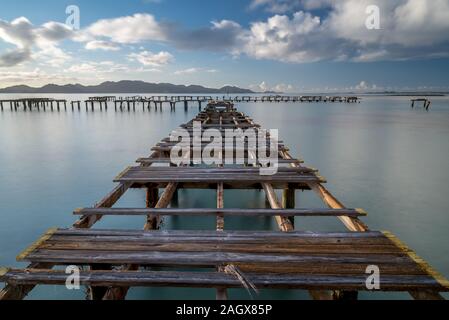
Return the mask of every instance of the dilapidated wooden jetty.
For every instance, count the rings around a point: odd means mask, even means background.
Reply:
[[[94,96],[90,97],[84,101],[85,111],[103,110],[107,111],[110,103],[114,103],[114,111],[136,111],[136,109],[141,107],[143,111],[152,109],[161,110],[164,105],[170,106],[170,111],[175,111],[178,103],[183,104],[185,111],[190,106],[198,106],[200,112],[204,105],[211,101],[216,101],[246,103],[256,103],[260,102],[267,103],[311,103],[315,102],[328,103],[356,103],[361,101],[360,97],[352,96],[304,96],[282,95],[263,95],[241,96],[220,96],[191,95],[183,96],[179,95],[167,96],[156,95],[154,96],[131,96],[127,97],[105,96]],[[0,110],[3,111],[5,106],[9,103],[11,111],[17,111],[21,110],[26,111],[39,111],[54,110],[61,111],[62,107],[67,111],[67,100],[48,98],[22,98],[24,99],[6,100],[0,100]],[[81,111],[81,101],[75,100],[70,102],[72,112],[76,110]]]
[[[210,104],[191,121],[177,129],[155,146],[151,155],[137,160],[140,165],[127,168],[115,178],[117,186],[93,207],[74,210],[79,218],[70,229],[50,229],[35,243],[18,256],[18,260],[30,263],[25,269],[3,268],[0,273],[0,280],[7,284],[0,294],[0,299],[22,299],[37,285],[65,285],[68,276],[60,266],[80,266],[80,283],[88,288],[88,299],[124,299],[130,287],[183,287],[216,289],[216,299],[227,299],[229,288],[263,289],[268,288],[307,290],[314,299],[356,299],[358,292],[373,289],[367,286],[367,268],[375,266],[380,274],[378,290],[408,292],[415,299],[442,299],[440,293],[449,291],[449,282],[391,233],[370,230],[360,219],[367,214],[363,210],[347,208],[324,187],[325,180],[315,169],[305,166],[302,160],[291,156],[287,147],[268,131],[264,130],[246,115],[236,110],[231,103],[216,102]],[[216,133],[232,129],[238,134],[233,138],[226,137],[216,150],[220,154],[231,155],[236,164],[219,163],[194,165],[195,153],[204,149],[210,140],[200,141],[199,145],[184,143],[185,151],[181,155],[185,162],[178,163],[170,156],[178,141],[180,131],[193,135],[199,122],[201,132],[214,128]],[[216,205],[212,208],[184,208],[171,205],[179,190],[188,188],[216,189]],[[161,221],[168,216],[216,216],[215,230],[161,230]],[[230,189],[253,189],[265,192],[268,208],[226,208],[226,191]],[[279,231],[235,231],[227,229],[226,218],[235,216],[252,217],[264,216],[275,220]],[[338,218],[348,230],[343,232],[295,231],[295,226],[301,225],[301,217]],[[141,230],[114,230],[92,229],[101,218],[116,216],[134,218],[145,217],[145,224]],[[146,204],[138,208],[118,208],[113,205],[131,188],[146,188]],[[297,190],[310,190],[316,193],[324,203],[323,208],[302,208],[294,201]],[[267,148],[267,142],[278,161],[278,170],[272,175],[261,175],[260,170],[266,167],[257,148]],[[244,139],[244,150],[238,150],[237,139]],[[248,129],[258,133],[257,139],[244,133]],[[236,146],[229,149],[227,142],[235,139]]]
[[[63,99],[43,98],[21,98],[19,99],[0,100],[0,108],[2,112],[8,103],[11,111],[17,111],[21,110],[26,111],[31,111],[35,110],[39,111],[41,110],[45,111],[48,109],[52,111],[55,109],[59,112],[63,106],[65,111],[67,108],[67,100]]]
[[[411,100],[411,108],[414,108],[416,103],[422,103],[423,107],[426,111],[429,111],[431,104],[431,100],[430,100],[426,98],[416,98]]]

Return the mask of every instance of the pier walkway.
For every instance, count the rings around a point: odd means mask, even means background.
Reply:
[[[390,233],[370,230],[360,219],[367,214],[363,209],[347,208],[324,187],[325,179],[318,174],[316,169],[304,166],[302,159],[292,157],[286,147],[230,103],[210,103],[195,119],[173,131],[171,137],[179,137],[179,131],[191,133],[195,131],[195,123],[200,122],[204,130],[212,128],[219,132],[228,129],[250,129],[269,139],[264,141],[247,137],[243,150],[229,149],[225,142],[216,147],[219,154],[229,153],[243,165],[216,164],[195,166],[191,164],[196,152],[207,147],[204,142],[199,146],[189,143],[184,145],[189,152],[182,153],[185,163],[173,163],[169,153],[177,146],[168,138],[163,139],[148,157],[137,159],[138,165],[126,169],[115,178],[117,186],[93,207],[74,210],[74,215],[80,217],[71,228],[50,229],[35,243],[18,256],[17,260],[30,263],[25,269],[0,268],[0,280],[7,284],[0,294],[0,299],[23,299],[37,285],[65,285],[67,276],[62,266],[74,265],[82,267],[80,273],[80,283],[88,288],[88,299],[125,299],[130,287],[172,287],[215,288],[217,299],[227,299],[229,288],[247,288],[250,292],[265,288],[308,290],[313,299],[356,299],[358,291],[367,291],[368,268],[375,266],[380,272],[380,290],[409,292],[414,299],[442,299],[440,293],[449,291],[449,282]],[[170,206],[179,190],[186,188],[212,189],[216,191],[214,208],[179,208]],[[264,191],[269,207],[260,209],[226,208],[226,195],[228,189],[252,189]],[[161,230],[161,223],[166,216],[216,216],[216,230]],[[226,218],[236,216],[273,218],[280,231],[235,231],[227,229]],[[301,217],[338,218],[346,228],[346,232],[295,232],[295,224],[301,225]],[[92,228],[101,219],[124,215],[130,219],[146,218],[142,230],[105,230]],[[119,208],[113,207],[128,189],[143,187],[146,191],[146,204],[137,208]],[[267,142],[279,161],[279,167],[275,175],[261,175],[259,170],[265,165],[256,148],[267,148]],[[295,201],[295,194],[297,190],[314,191],[323,201],[323,208],[299,208]]]

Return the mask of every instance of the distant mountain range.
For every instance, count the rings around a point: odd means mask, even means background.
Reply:
[[[183,85],[176,85],[168,83],[150,83],[142,81],[122,81],[114,82],[108,81],[98,85],[86,86],[79,84],[58,85],[50,84],[37,88],[24,85],[19,85],[0,89],[0,93],[27,93],[31,94],[50,93],[76,94],[85,93],[104,93],[129,94],[127,93],[144,94],[146,93],[151,94],[192,94],[196,93],[207,94],[231,94],[256,93],[248,89],[244,89],[234,86],[225,86],[219,89],[205,87],[198,85],[191,85],[187,86]]]

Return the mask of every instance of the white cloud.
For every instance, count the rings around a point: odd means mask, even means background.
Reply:
[[[186,68],[188,69],[178,70],[173,73],[176,75],[180,75],[191,74],[196,73],[200,71],[200,69],[196,68]]]
[[[375,84],[371,84],[366,81],[362,81],[354,87],[346,88],[346,92],[347,90],[351,90],[363,92],[370,91],[376,91],[384,89],[380,87],[379,87]]]
[[[159,67],[167,64],[174,60],[174,59],[173,55],[168,52],[164,51],[162,51],[158,53],[153,53],[149,51],[143,51],[139,53],[133,53],[128,55],[128,58],[133,61],[135,60],[146,66],[150,66]]]
[[[39,51],[32,55],[32,59],[39,61],[40,64],[46,64],[54,67],[58,67],[64,64],[72,59],[71,55],[67,53],[57,46],[49,45],[49,46]]]
[[[16,50],[9,50],[9,51],[5,53],[0,55],[0,67],[10,67],[18,65],[24,62],[29,60],[31,55],[30,51],[25,49],[24,50],[18,49]]]
[[[64,71],[68,73],[83,74],[93,74],[93,73],[97,74],[103,73],[128,72],[132,70],[126,65],[121,64],[110,61],[92,62],[94,61],[88,61],[77,64],[74,64]]]
[[[91,63],[84,63],[80,64],[77,64],[72,66],[66,70],[67,72],[80,73],[92,73],[97,72],[97,66]]]
[[[18,83],[22,84],[24,81],[28,84],[36,83],[41,83],[41,81],[48,81],[53,83],[58,82],[63,82],[76,81],[78,78],[56,73],[49,74],[43,71],[38,68],[30,71],[23,70],[21,71],[8,71],[0,70],[0,83],[8,85]]]
[[[0,55],[0,66],[7,67],[17,65],[30,60],[32,58],[42,60],[39,62],[54,65],[70,60],[70,56],[57,46],[57,43],[73,36],[73,32],[65,25],[57,22],[48,22],[38,27],[33,26],[31,22],[26,17],[20,17],[10,22],[0,20],[0,39],[17,47],[4,54]]]
[[[249,85],[249,88],[254,91],[261,92],[266,92],[271,91],[275,92],[290,93],[295,92],[295,89],[293,85],[281,83],[278,84],[273,86],[269,86],[265,81],[263,81],[259,84],[255,84]]]
[[[198,28],[186,28],[174,23],[158,22],[153,15],[145,13],[137,13],[133,15],[100,20],[80,31],[75,32],[63,24],[51,21],[36,27],[24,16],[9,22],[0,19],[0,39],[10,45],[7,50],[0,54],[0,67],[8,67],[19,66],[33,59],[39,64],[48,64],[52,66],[60,66],[72,59],[71,54],[62,49],[62,42],[67,39],[83,43],[87,50],[118,50],[123,47],[129,49],[141,47],[145,42],[160,42],[177,48],[198,51],[224,52],[234,56],[245,55],[251,58],[273,60],[291,63],[304,63],[324,60],[364,62],[368,61],[413,59],[443,57],[449,57],[449,0],[346,0],[342,1],[324,0],[253,0],[251,5],[252,9],[263,8],[271,12],[287,13],[274,15],[263,20],[250,23],[250,27],[246,28],[234,21],[226,19],[212,22],[207,26]],[[132,53],[127,57],[143,65],[156,68],[170,63],[174,58],[167,50],[155,54],[144,50],[139,53]],[[381,13],[381,30],[368,30],[365,26],[367,5],[378,5]]]
[[[120,17],[118,18],[100,20],[92,24],[84,31],[85,35],[91,36],[96,38],[101,37],[107,38],[114,42],[122,44],[133,44],[145,41],[158,41],[165,40],[164,32],[162,28],[153,16],[149,14],[138,13],[131,16]]]
[[[309,49],[304,43],[308,36],[313,37],[315,33],[320,32],[321,26],[320,18],[304,12],[298,12],[293,15],[292,19],[285,15],[276,15],[270,18],[265,22],[259,22],[252,24],[251,29],[243,34],[244,43],[242,44],[243,52],[258,59],[271,59],[288,62],[305,62],[312,61],[319,58],[312,54]]]
[[[316,8],[320,8],[326,12],[321,18],[309,12],[298,11],[291,15],[275,15],[266,20],[253,23],[250,30],[242,30],[242,41],[236,51],[258,59],[269,59],[281,61],[298,63],[322,60],[334,60],[339,61],[350,60],[359,62],[385,60],[397,60],[440,57],[449,57],[449,0],[426,1],[422,0],[346,0],[344,1],[322,1],[314,2]],[[366,10],[369,5],[377,5],[380,9],[381,30],[370,30],[366,28],[365,23],[368,16]],[[292,1],[254,0],[253,7],[263,6],[267,8],[275,4],[292,5],[296,3],[298,8],[313,9],[312,2],[306,1]]]
[[[215,73],[220,72],[216,69],[210,69],[191,67],[193,68],[188,68],[175,71],[174,74],[177,75],[181,75],[192,74],[201,72],[210,73]]]
[[[194,50],[196,51],[201,50],[225,52],[235,50],[233,49],[239,45],[240,36],[243,30],[241,26],[236,22],[229,20],[223,20],[219,21],[212,21],[210,26],[193,29],[181,29],[177,26],[167,26],[165,29],[167,42],[172,44],[181,49]]]
[[[120,50],[120,47],[116,44],[112,42],[99,40],[93,40],[95,41],[91,41],[87,42],[86,46],[84,47],[88,50],[97,50],[112,51],[116,51]]]

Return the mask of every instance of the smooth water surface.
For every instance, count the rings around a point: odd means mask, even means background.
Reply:
[[[433,103],[430,111],[426,112],[419,106],[411,110],[409,97],[365,97],[360,104],[290,103],[242,103],[235,106],[266,128],[280,129],[280,137],[291,150],[292,156],[300,155],[309,166],[316,167],[328,181],[327,187],[348,207],[362,207],[370,214],[363,220],[374,230],[388,230],[396,235],[448,278],[449,271],[449,97],[432,98]],[[186,113],[182,104],[178,105],[175,113],[166,105],[162,111],[143,111],[139,105],[135,112],[115,112],[111,102],[108,111],[85,112],[83,105],[81,111],[11,112],[8,104],[0,114],[0,266],[26,267],[26,263],[16,263],[15,256],[51,227],[69,227],[77,218],[71,214],[75,208],[92,206],[114,187],[113,178],[126,167],[132,165],[138,157],[149,155],[151,147],[180,124],[189,121],[198,111],[197,105],[192,105]],[[130,291],[128,297],[136,299],[215,298],[215,290],[197,289],[136,288]],[[225,207],[265,207],[263,193],[256,191],[225,191]],[[296,220],[297,230],[337,231],[346,230],[336,218],[302,218]],[[202,207],[214,207],[214,191],[180,191],[179,206]],[[164,229],[214,229],[214,218],[175,218],[165,220]],[[28,298],[84,299],[84,291],[68,291],[61,287],[43,286],[34,290]],[[275,224],[266,218],[234,218],[226,221],[227,229],[275,229]],[[106,217],[95,228],[143,228],[144,219],[137,217]],[[263,290],[259,298],[291,299],[308,298],[307,293],[300,291]],[[130,190],[116,206],[144,206],[145,196],[143,191]],[[322,207],[322,202],[311,192],[297,193],[297,207]],[[360,298],[409,298],[406,294],[363,293]],[[245,290],[231,290],[231,298],[249,298]],[[87,96],[59,95],[70,100],[85,100]],[[0,99],[7,99],[13,95],[2,95]]]

